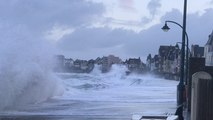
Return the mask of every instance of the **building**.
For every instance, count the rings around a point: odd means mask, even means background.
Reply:
[[[71,58],[67,58],[69,59],[65,58],[64,61],[64,63],[65,67],[69,67],[68,68],[73,66],[74,64],[74,60]]]
[[[159,59],[158,55],[154,55],[153,59],[150,53],[147,57],[146,64],[147,69],[148,71],[158,73],[159,63]]]
[[[137,60],[137,58],[131,58],[128,60],[126,62],[128,69],[130,72],[140,73],[144,73],[145,71],[146,65],[141,61],[140,56]]]
[[[153,69],[152,70],[157,72],[159,67],[159,55],[155,55],[152,61],[154,62]]]
[[[80,60],[78,59],[74,61],[73,65],[70,70],[71,72],[78,73],[88,73],[92,71],[94,67],[94,63],[91,59],[90,61],[84,60]]]
[[[204,47],[200,47],[199,45],[192,45],[191,48],[191,57],[204,57]]]
[[[148,70],[151,71],[152,69],[152,62],[153,64],[152,58],[150,53],[147,57],[146,64]]]
[[[158,53],[158,72],[162,74],[167,78],[170,78],[175,76],[179,76],[180,66],[180,50],[178,45],[174,46],[170,46],[172,45],[168,46],[160,46]]]
[[[104,57],[106,56],[102,57],[101,62],[101,66],[102,64],[101,69],[101,70],[103,73],[108,72],[113,64],[121,64],[122,62],[122,60],[118,57],[113,56],[115,55],[110,55],[106,57]]]
[[[102,57],[102,61],[101,68],[102,73],[105,73],[109,71],[111,67],[112,63],[111,65],[108,59],[108,57]]]
[[[175,47],[177,46],[173,46],[169,45],[171,46],[160,46],[158,53],[159,57],[159,71],[162,72],[169,72],[172,64],[175,59],[177,58],[178,54],[179,48]]]
[[[122,62],[122,60],[118,57],[113,56],[115,55],[110,55],[109,54],[108,59],[109,64],[121,64]]]
[[[204,54],[205,58],[205,62],[206,66],[213,66],[213,30],[212,33],[209,35],[207,43],[205,45]]]

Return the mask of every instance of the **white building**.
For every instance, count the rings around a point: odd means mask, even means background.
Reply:
[[[204,50],[205,62],[206,66],[213,66],[213,30],[212,32],[209,36],[208,40],[205,46]]]

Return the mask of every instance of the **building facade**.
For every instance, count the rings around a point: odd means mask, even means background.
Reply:
[[[205,45],[204,54],[205,58],[205,62],[206,66],[213,66],[213,30],[212,33],[208,36],[208,40],[206,44]]]
[[[106,57],[104,57],[106,56],[102,57],[101,62],[101,71],[104,73],[108,72],[113,64],[121,64],[122,62],[122,60],[118,57],[113,56],[115,55],[110,55]]]
[[[204,57],[204,47],[200,47],[199,45],[192,45],[191,48],[191,57],[200,57],[198,58],[203,57]]]
[[[169,45],[171,46],[160,46],[158,53],[158,72],[164,76],[166,78],[173,79],[177,79],[179,77],[180,67],[180,50],[178,45],[173,46]]]

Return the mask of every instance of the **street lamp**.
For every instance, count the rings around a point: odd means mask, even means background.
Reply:
[[[185,35],[187,39],[185,40],[187,40],[186,43],[186,67],[185,78],[185,82],[187,86],[188,71],[189,71],[188,67],[189,59],[189,43],[188,45],[189,41],[189,40],[187,32],[185,30]],[[170,30],[170,29],[167,24],[168,23],[172,23],[177,25],[183,29],[183,26],[182,26],[178,23],[174,21],[170,21],[168,20],[164,22],[166,23],[165,24],[161,29],[166,32]],[[177,42],[180,43],[182,44],[182,42]]]
[[[177,93],[178,102],[177,100],[178,104],[179,105],[181,106],[179,110],[178,117],[179,115],[179,120],[183,120],[183,110],[184,96],[183,98],[184,94],[184,66],[185,50],[185,44],[186,28],[186,20],[187,4],[187,0],[184,0],[183,18],[183,26],[181,27],[182,29],[182,45],[181,58],[181,62],[180,81],[178,85],[178,93],[177,91],[178,95]]]
[[[165,24],[161,29],[166,32],[170,30],[170,29],[167,24],[167,20],[165,23]]]

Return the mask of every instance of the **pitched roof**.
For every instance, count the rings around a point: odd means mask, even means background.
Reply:
[[[142,63],[141,62],[140,58],[136,59],[138,58],[130,58],[128,62],[130,65],[130,63],[134,64],[132,63],[138,64]]]
[[[176,47],[174,46],[169,45],[171,46],[160,46],[159,50],[159,54],[162,58],[163,57],[168,55],[170,51],[175,51],[176,49]]]

